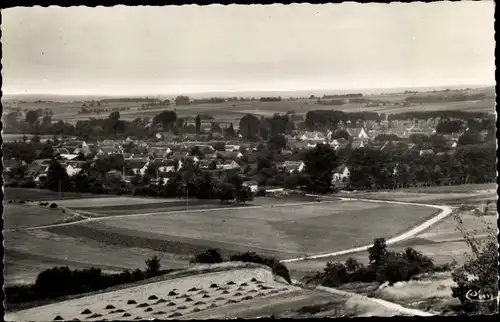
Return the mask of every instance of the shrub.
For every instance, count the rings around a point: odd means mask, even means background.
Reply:
[[[219,250],[213,249],[209,249],[199,254],[190,261],[193,263],[206,263],[210,264],[215,263],[219,263],[223,262],[223,260],[221,256],[218,251]]]
[[[236,254],[231,256],[229,261],[234,261],[251,262],[265,265],[272,268],[273,273],[284,278],[288,283],[291,283],[291,279],[287,268],[284,264],[279,262],[276,258],[261,256],[253,252],[244,252],[246,253]]]
[[[452,288],[452,296],[459,299],[461,304],[458,309],[467,314],[491,314],[498,311],[498,250],[496,229],[492,228],[485,229],[489,236],[483,241],[479,240],[471,233],[465,230],[462,222],[458,214],[455,217],[458,223],[458,228],[462,233],[464,238],[471,249],[472,253],[463,266],[455,270],[452,274],[453,280],[456,284]],[[487,301],[476,301],[470,292],[490,297]]]
[[[51,203],[53,204],[50,204],[50,208],[56,208],[59,206],[55,203]]]
[[[146,275],[147,277],[151,277],[158,276],[161,267],[160,260],[157,256],[155,256],[145,261],[146,267]]]

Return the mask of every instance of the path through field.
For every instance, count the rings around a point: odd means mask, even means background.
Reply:
[[[400,235],[386,241],[387,245],[394,244],[410,238],[427,229],[431,226],[442,220],[448,216],[453,212],[453,208],[449,206],[444,206],[428,204],[418,204],[407,202],[390,201],[369,199],[345,198],[341,198],[341,200],[353,200],[369,202],[386,203],[409,205],[418,205],[436,208],[442,210],[439,214],[419,225]],[[379,299],[362,296],[364,300],[368,300],[379,304],[390,310],[396,311],[403,315],[432,316],[431,313],[415,309],[409,309],[395,303]],[[315,259],[355,253],[365,251],[369,249],[371,245],[364,246],[331,253],[282,260],[281,262],[286,263],[304,261],[310,259]],[[360,297],[361,295],[355,293],[343,291],[325,287],[319,286],[315,289],[349,297]],[[299,284],[298,280],[292,280],[293,285]],[[323,196],[314,196],[324,198]]]

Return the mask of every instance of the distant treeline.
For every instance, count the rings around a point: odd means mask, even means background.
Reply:
[[[322,100],[318,99],[316,103],[322,105],[344,105],[346,101],[337,99],[333,100]]]
[[[280,97],[261,97],[260,100],[262,102],[273,102],[280,101],[283,99]]]
[[[440,118],[453,118],[466,120],[473,119],[482,119],[494,117],[494,116],[487,113],[481,112],[470,112],[450,110],[444,111],[420,111],[406,112],[395,114],[391,114],[387,117],[389,121],[398,120],[424,120]]]
[[[370,121],[368,120],[379,122],[385,119],[385,114],[379,114],[375,112],[368,112],[368,111],[348,113],[341,111],[315,110],[306,113],[305,126],[310,130],[323,130],[330,129],[336,126],[341,120],[344,124],[348,121],[355,125],[357,121]]]
[[[355,125],[357,121],[374,121],[378,123],[387,117],[384,113],[371,112],[367,111],[346,113],[342,111],[326,110],[313,110],[306,113],[305,124],[306,128],[310,130],[326,130],[336,126],[339,121],[346,123],[348,121]],[[486,120],[490,123],[494,122],[494,116],[487,113],[479,112],[447,111],[427,111],[423,112],[408,112],[396,114],[388,114],[388,120],[390,121],[403,120],[401,121],[414,120],[426,120],[439,118],[443,120],[460,119],[470,123],[475,119]],[[453,129],[457,125],[452,125]]]
[[[323,95],[323,99],[330,99],[347,98],[358,98],[363,97],[363,94],[361,93],[352,93],[354,94],[349,94],[331,95]]]
[[[105,99],[101,99],[100,102],[104,103],[108,103],[127,102],[131,102],[135,103],[144,102],[158,102],[161,100],[157,98],[150,98],[146,97],[144,98],[115,98]]]
[[[465,94],[443,95],[434,95],[410,96],[404,99],[405,101],[415,103],[431,103],[452,102],[465,101],[476,100],[480,100],[484,99],[487,95],[480,93],[475,94]]]
[[[225,101],[225,99],[224,98],[212,97],[213,98],[199,99],[194,99],[192,102],[192,104],[201,104],[218,103],[224,103]]]

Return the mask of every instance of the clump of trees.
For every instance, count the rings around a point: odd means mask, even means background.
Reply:
[[[174,270],[161,270],[160,259],[156,256],[146,260],[146,269],[143,271],[139,269],[132,271],[126,270],[117,274],[105,274],[99,269],[94,267],[81,270],[72,270],[67,267],[56,267],[45,270],[38,274],[37,278],[34,284],[21,286],[5,286],[6,302],[8,306],[28,302],[52,299],[69,295],[86,293],[100,290],[122,284],[137,282],[145,279],[165,274]]]

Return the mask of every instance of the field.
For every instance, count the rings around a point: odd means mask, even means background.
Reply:
[[[196,104],[187,106],[177,106],[173,105],[163,108],[139,109],[142,103],[127,102],[103,104],[101,109],[126,108],[131,109],[119,112],[123,120],[132,120],[138,117],[147,117],[151,118],[165,110],[175,110],[178,116],[183,117],[189,116],[194,117],[199,114],[205,114],[212,115],[218,122],[233,122],[236,128],[240,118],[244,115],[249,113],[268,117],[276,113],[285,113],[292,110],[299,115],[304,115],[311,110],[340,110],[348,112],[370,111],[391,114],[412,111],[451,110],[458,110],[493,113],[495,104],[494,98],[487,98],[480,101],[449,102],[426,104],[416,104],[408,107],[396,106],[388,106],[366,107],[364,103],[350,103],[339,106],[316,104],[316,100],[306,99],[301,99],[290,101],[285,100],[278,102],[240,101],[232,101],[221,103]],[[106,118],[110,112],[104,112],[100,114],[77,114],[81,107],[81,103],[45,103],[37,104],[28,102],[19,104],[20,109],[52,108],[54,120],[63,120],[74,124],[78,120],[85,120],[90,117],[99,118]],[[390,95],[375,95],[367,96],[368,99],[377,99],[387,101],[402,101],[407,96],[400,94],[392,94]]]
[[[299,204],[284,200],[281,204],[269,205],[269,201],[236,208],[200,209],[180,210],[175,207],[172,211],[166,201],[161,204],[164,209],[140,209],[141,204],[126,207],[117,203],[116,208],[110,207],[107,199],[97,199],[87,204],[93,206],[101,218],[94,220],[42,229],[4,232],[6,255],[6,282],[12,284],[31,282],[42,269],[57,265],[66,265],[72,268],[81,268],[93,266],[106,270],[116,271],[124,269],[143,268],[146,258],[156,255],[161,256],[163,268],[182,268],[193,255],[210,247],[220,248],[224,255],[242,251],[254,251],[284,259],[311,254],[329,252],[370,243],[374,237],[384,236],[391,237],[433,215],[434,210],[424,207],[380,204],[354,201],[344,202],[311,202]],[[17,225],[31,225],[29,216],[26,221]],[[75,206],[80,201],[74,200]]]
[[[22,188],[6,187],[3,192],[4,194],[4,201],[13,200],[22,200],[40,201],[61,200],[59,192],[43,189],[34,189]],[[97,199],[110,197],[107,195],[96,195],[88,193],[84,193],[64,192],[62,195],[63,199],[71,199],[92,198]]]

